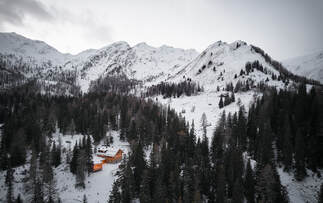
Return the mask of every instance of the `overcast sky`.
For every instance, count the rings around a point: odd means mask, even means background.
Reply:
[[[323,49],[323,0],[198,0],[70,0],[0,0],[0,32],[14,32],[33,39],[43,40],[60,51],[74,54],[89,48],[99,48],[116,41],[127,41],[131,46],[143,41],[153,46],[160,46],[164,44],[176,47],[187,48],[194,48],[201,51],[214,42],[219,40],[230,42],[237,40],[242,40],[260,47],[277,59],[282,59],[302,55]]]

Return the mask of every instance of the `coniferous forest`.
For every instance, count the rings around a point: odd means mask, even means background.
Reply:
[[[300,85],[296,91],[289,91],[267,88],[262,98],[257,100],[250,108],[248,114],[243,106],[234,114],[223,112],[210,141],[204,133],[202,139],[196,136],[194,122],[190,125],[172,109],[158,105],[149,100],[138,98],[122,92],[103,91],[98,87],[88,94],[75,97],[42,95],[37,92],[33,82],[0,94],[0,122],[4,123],[1,144],[1,170],[7,170],[6,183],[8,190],[8,200],[12,201],[12,172],[13,168],[27,163],[28,152],[31,153],[29,168],[26,174],[26,191],[32,194],[31,202],[51,202],[59,201],[59,195],[56,190],[53,169],[61,164],[61,154],[60,143],[47,142],[57,127],[64,133],[80,133],[86,136],[75,146],[69,161],[70,170],[76,177],[76,187],[84,188],[85,175],[92,173],[92,150],[89,135],[97,142],[103,138],[109,130],[119,130],[121,139],[131,143],[131,152],[123,159],[108,202],[130,202],[138,198],[142,202],[244,202],[244,198],[248,202],[288,202],[285,188],[281,184],[276,167],[282,167],[286,172],[293,171],[296,179],[302,181],[307,175],[307,169],[319,174],[318,169],[323,168],[322,147],[323,141],[322,132],[323,106],[322,91],[314,87],[308,92],[305,85]],[[149,146],[153,147],[149,156],[145,158],[145,150]]]

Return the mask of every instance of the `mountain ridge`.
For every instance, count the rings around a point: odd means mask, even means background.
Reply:
[[[323,82],[323,50],[322,50],[301,56],[294,57],[289,59],[283,60],[283,63],[287,69],[300,75],[311,78],[318,81]]]
[[[99,49],[88,49],[76,55],[67,54],[63,54],[58,51],[44,42],[29,39],[15,33],[0,33],[0,44],[4,44],[0,50],[0,55],[12,54],[22,58],[29,66],[44,66],[44,68],[37,68],[37,71],[32,71],[34,75],[48,75],[47,70],[52,69],[53,74],[69,75],[68,79],[72,77],[75,84],[81,87],[82,92],[88,92],[91,82],[106,76],[114,76],[123,75],[131,79],[143,81],[146,86],[153,85],[164,81],[171,82],[180,82],[186,79],[189,79],[206,86],[207,89],[214,89],[220,87],[224,88],[227,83],[251,80],[254,82],[268,84],[274,86],[284,87],[288,84],[288,80],[281,82],[277,78],[286,75],[296,76],[286,71],[279,62],[272,60],[264,51],[259,48],[240,40],[230,43],[219,41],[213,43],[200,53],[193,49],[188,49],[174,48],[167,45],[163,45],[159,47],[153,47],[144,42],[131,46],[126,41],[119,41],[105,46]],[[255,62],[257,61],[265,71],[256,70],[244,75],[246,64]]]

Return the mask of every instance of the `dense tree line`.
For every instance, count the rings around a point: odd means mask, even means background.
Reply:
[[[128,93],[135,88],[135,86],[140,84],[139,81],[137,81],[133,79],[129,79],[124,75],[120,75],[118,76],[110,76],[100,77],[100,78],[96,80],[91,82],[90,87],[90,91],[93,92],[107,92],[124,93],[122,94]]]
[[[196,94],[203,91],[203,87],[200,86],[200,85],[190,81],[185,81],[178,83],[170,83],[162,82],[156,85],[154,85],[148,88],[145,94],[145,96],[163,95],[164,98],[174,97],[179,97],[184,94],[184,95],[189,96]]]
[[[76,95],[80,93],[80,87],[76,83],[77,76],[77,72],[75,69],[67,70],[69,69],[63,70],[62,66],[53,66],[50,61],[44,63],[40,65],[30,65],[33,63],[27,63],[20,57],[13,55],[4,55],[0,54],[0,91],[10,90],[10,89],[35,81],[38,83],[38,89],[46,94],[65,95],[67,94]]]

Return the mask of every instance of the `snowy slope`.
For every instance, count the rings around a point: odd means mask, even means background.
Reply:
[[[89,86],[91,81],[95,80],[107,74],[114,75],[122,74],[134,79],[141,80],[153,80],[157,78],[165,78],[169,72],[182,66],[187,64],[199,54],[194,49],[186,50],[163,45],[157,48],[149,46],[145,43],[140,43],[132,47],[127,42],[116,42],[99,49],[92,49],[86,50],[76,55],[67,54],[63,54],[58,51],[44,42],[29,39],[15,33],[0,33],[0,54],[5,56],[14,55],[6,58],[17,62],[21,57],[23,61],[32,67],[41,66],[46,67],[39,72],[39,67],[37,70],[31,69],[30,73],[24,73],[30,77],[38,74],[46,75],[46,71],[56,66],[61,66],[63,69],[56,70],[61,72],[68,71],[77,71],[78,84],[84,92],[88,91]]]
[[[62,202],[67,203],[82,202],[84,193],[87,197],[88,202],[95,203],[102,203],[107,201],[114,181],[116,177],[115,174],[119,167],[120,163],[104,164],[102,170],[94,173],[87,177],[85,182],[86,188],[85,190],[75,188],[75,176],[70,172],[68,164],[66,162],[66,155],[71,152],[76,142],[80,142],[84,135],[63,135],[57,131],[53,134],[53,138],[58,144],[58,140],[61,139],[62,147],[62,164],[54,169],[57,191]],[[15,168],[14,177],[14,183],[13,183],[15,198],[20,194],[22,199],[27,202],[28,194],[25,193],[24,184],[24,179],[26,171],[29,169],[29,163],[25,164],[25,165]],[[115,131],[108,132],[114,139],[113,147],[124,150],[123,151],[127,154],[129,150],[129,144],[126,142],[119,141],[119,133]],[[0,171],[0,202],[5,202],[7,189],[4,182],[5,180],[5,171]]]
[[[323,83],[323,51],[320,51],[309,55],[297,57],[289,59],[283,61],[283,63],[286,67],[287,68],[294,73],[316,80],[321,81],[319,82]]]
[[[283,83],[271,80],[271,72],[277,76],[280,74],[270,64],[266,63],[264,58],[253,50],[252,47],[245,42],[241,41],[236,41],[231,44],[219,41],[211,45],[196,58],[186,66],[184,67],[178,72],[168,79],[171,81],[180,81],[184,78],[190,78],[194,81],[198,82],[208,90],[214,90],[217,86],[224,87],[227,83],[231,82],[234,84],[239,80],[244,80],[248,78],[256,82],[265,82],[268,77],[268,84],[274,86],[280,87]],[[247,76],[235,78],[235,75],[239,76],[241,70],[245,70],[245,64],[248,62],[254,62],[256,60],[270,71],[270,74],[265,74],[256,70]]]
[[[97,50],[93,50],[84,54],[82,58],[77,56],[65,65],[66,68],[76,67],[80,72],[79,84],[86,93],[88,89],[91,81],[98,79],[100,76],[109,75],[125,75],[130,78],[133,79],[145,81],[150,81],[159,79],[159,81],[168,76],[168,73],[190,62],[198,53],[194,50],[187,50],[175,48],[167,46],[162,46],[157,48],[149,46],[145,43],[140,43],[132,47],[125,42],[117,42]]]
[[[32,40],[22,36],[15,33],[0,33],[0,53],[6,55],[13,54],[19,57],[22,57],[24,61],[29,62],[32,64],[37,65],[50,61],[54,65],[58,65],[62,64],[73,55],[67,54],[63,54],[58,51],[44,42],[36,40]]]

